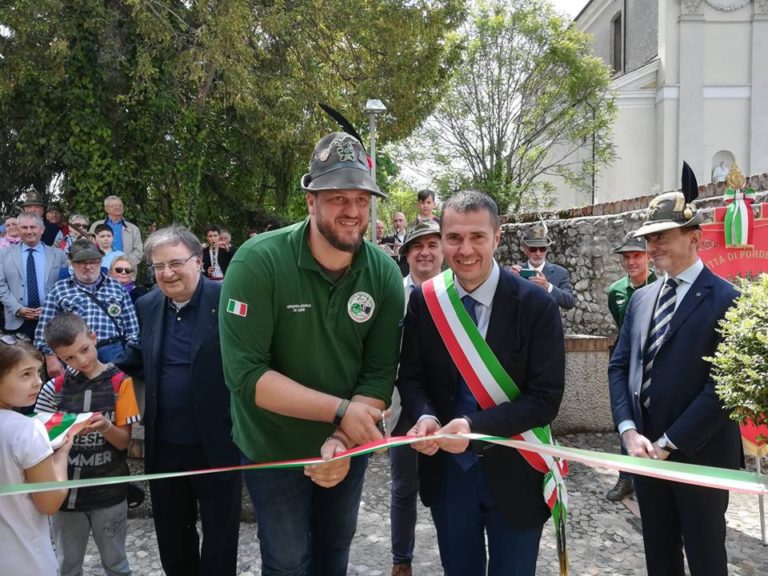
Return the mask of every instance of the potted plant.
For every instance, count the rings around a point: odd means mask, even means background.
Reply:
[[[768,455],[768,366],[768,274],[763,274],[753,279],[739,279],[738,284],[740,294],[735,303],[727,312],[719,327],[722,340],[713,357],[705,358],[713,364],[712,375],[716,385],[716,391],[734,420],[740,422],[746,450],[756,456]]]

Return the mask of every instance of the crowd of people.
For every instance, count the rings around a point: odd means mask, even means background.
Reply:
[[[124,204],[114,195],[104,199],[106,218],[92,223],[82,214],[63,218],[61,207],[45,207],[37,195],[27,196],[22,214],[7,219],[0,249],[0,299],[5,311],[0,351],[0,484],[127,475],[126,451],[135,422],[145,426],[145,471],[175,473],[320,456],[325,462],[301,468],[250,469],[149,481],[153,518],[163,571],[168,575],[236,574],[242,483],[247,488],[256,514],[263,575],[345,575],[368,461],[366,456],[333,460],[333,456],[392,434],[424,439],[390,450],[392,576],[412,576],[417,496],[431,509],[443,570],[449,576],[535,575],[541,534],[553,507],[542,491],[549,474],[521,452],[455,436],[470,432],[507,438],[548,426],[558,413],[565,385],[565,347],[560,312],[576,305],[568,271],[546,259],[553,244],[543,223],[530,226],[523,237],[524,261],[506,268],[494,258],[501,236],[500,210],[488,195],[470,189],[452,194],[437,217],[434,191],[418,192],[419,216],[411,224],[397,211],[389,236],[382,222],[374,243],[364,241],[372,198],[387,198],[372,178],[363,144],[350,134],[334,132],[317,141],[302,183],[309,215],[304,221],[252,238],[235,251],[228,232],[214,225],[206,227],[204,244],[192,231],[175,225],[154,230],[143,243],[139,229],[124,218]],[[697,256],[700,216],[679,192],[654,198],[648,221],[615,249],[627,274],[610,287],[609,309],[620,331],[609,370],[611,406],[626,452],[633,457],[738,467],[738,431],[718,402],[704,357],[718,344],[714,327],[736,295],[732,287],[714,276]],[[92,535],[108,575],[130,575],[125,549],[128,488],[125,483],[0,497],[0,551],[5,569],[16,575],[81,574],[86,542]],[[607,497],[618,501],[637,488],[649,575],[683,575],[683,546],[692,576],[726,574],[724,515],[728,492],[623,475]],[[92,413],[83,428],[54,449],[40,421],[18,413],[28,407],[47,413]],[[136,285],[137,268],[145,262],[153,281],[151,289]],[[659,279],[649,271],[652,257]]]

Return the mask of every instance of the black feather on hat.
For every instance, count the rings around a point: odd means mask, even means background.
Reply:
[[[683,164],[681,180],[682,192],[687,203],[693,202],[698,196],[698,184],[694,173],[688,163],[684,161]]]
[[[322,110],[326,112],[331,118],[337,122],[343,131],[353,136],[358,140],[365,150],[364,142],[352,124],[340,113],[326,104],[318,103]]]

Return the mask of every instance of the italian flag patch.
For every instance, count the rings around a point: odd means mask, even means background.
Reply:
[[[226,311],[237,316],[243,317],[247,317],[248,305],[245,303],[241,302],[231,298],[228,301]]]

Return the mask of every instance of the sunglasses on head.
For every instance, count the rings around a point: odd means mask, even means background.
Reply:
[[[527,249],[531,252],[546,252],[549,248],[545,246],[541,247],[537,247],[527,246]]]
[[[114,270],[118,273],[122,273],[129,274],[133,272],[132,268],[119,267],[115,267]]]

